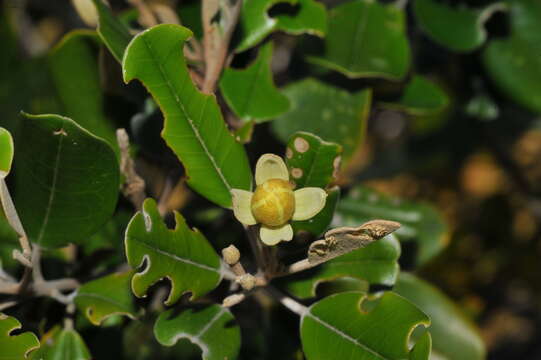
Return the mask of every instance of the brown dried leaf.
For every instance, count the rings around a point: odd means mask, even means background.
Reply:
[[[358,227],[342,227],[330,230],[325,234],[325,238],[312,243],[308,251],[308,262],[312,265],[318,264],[332,259],[339,256],[360,248],[365,247],[371,243],[382,238],[398,229],[401,225],[397,222],[385,220],[372,220]]]

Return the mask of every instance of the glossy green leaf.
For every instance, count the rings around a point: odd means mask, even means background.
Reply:
[[[314,0],[260,0],[256,1],[244,1],[239,24],[241,38],[235,51],[240,52],[256,45],[272,32],[279,30],[292,34],[297,35],[305,33],[322,37],[324,36],[327,30],[327,16],[325,8],[322,4]],[[271,7],[278,4],[288,4],[295,9],[295,14],[279,14],[275,17],[270,17],[268,13]]]
[[[10,173],[14,152],[14,148],[13,139],[9,131],[1,127],[0,128],[0,179],[4,178]]]
[[[291,293],[300,298],[307,298],[315,296],[317,287],[320,283],[330,281],[341,278],[351,278],[360,279],[366,281],[370,284],[378,284],[391,286],[395,283],[399,270],[398,259],[400,256],[400,244],[394,235],[390,235],[367,246],[336,258],[318,266],[312,270],[306,271],[290,277],[290,279],[284,279],[286,287]]]
[[[402,79],[408,72],[411,60],[410,50],[406,33],[405,12],[392,4],[385,5],[373,0],[356,0],[345,3],[330,10],[328,34],[325,38],[325,51],[322,57],[309,57],[310,61],[328,68],[338,71],[351,78],[372,77],[379,77],[394,80]]]
[[[358,186],[351,191],[349,195],[341,200],[337,211],[342,221],[342,226],[354,226],[375,219],[384,219],[400,222],[402,226],[394,234],[402,241],[414,241],[417,246],[416,264],[421,266],[444,249],[448,244],[448,230],[441,215],[431,205],[403,200],[386,196],[364,186]]]
[[[49,65],[56,89],[64,110],[64,115],[73,119],[80,125],[92,133],[104,139],[117,151],[118,147],[113,123],[106,116],[104,110],[104,99],[100,81],[97,53],[93,47],[98,39],[96,32],[84,30],[76,30],[67,34],[51,52],[49,56]]]
[[[200,297],[216,287],[221,279],[221,264],[220,259],[203,234],[196,229],[192,230],[188,227],[184,219],[179,213],[175,212],[176,225],[174,230],[169,230],[164,223],[157,209],[154,199],[146,199],[143,205],[143,210],[134,215],[126,231],[125,246],[128,262],[133,268],[142,267],[141,271],[135,274],[132,279],[132,289],[135,295],[139,297],[145,296],[149,287],[156,282],[166,277],[171,281],[171,288],[169,296],[165,302],[168,305],[175,303],[184,292],[191,292],[193,300]]]
[[[78,290],[75,299],[75,303],[79,310],[83,312],[90,322],[95,325],[101,325],[103,321],[112,316],[121,314],[129,317],[135,320],[136,315],[130,287],[130,279],[134,272],[130,271],[123,273],[116,273],[93,280],[82,285]]]
[[[449,98],[445,92],[438,85],[424,77],[423,76],[415,75],[405,88],[400,98],[395,103],[386,103],[383,105],[387,108],[391,108],[401,110],[411,115],[418,116],[422,116],[434,114],[440,112],[449,105]]]
[[[395,286],[394,291],[403,296],[415,304],[432,318],[432,323],[430,328],[433,344],[433,355],[437,355],[434,359],[460,360],[464,359],[473,360],[478,360],[485,359],[486,353],[484,344],[475,326],[450,299],[439,290],[428,283],[412,274],[406,273],[401,273]]]
[[[68,118],[57,115],[23,115],[21,121],[21,137],[25,142],[25,146],[21,146],[16,154],[15,162],[16,182],[14,201],[25,230],[31,241],[46,247],[60,247],[72,243],[81,243],[98,230],[112,215],[116,206],[119,188],[119,170],[117,160],[111,147],[103,140],[93,135]]]
[[[290,137],[287,144],[286,155],[286,163],[290,172],[290,179],[295,182],[297,188],[308,187],[317,187],[324,188],[336,179],[336,174],[340,166],[342,147],[338,144],[325,141],[319,137],[310,133],[304,132],[297,132]]]
[[[98,13],[98,23],[97,30],[98,34],[113,56],[121,63],[125,49],[126,49],[132,37],[128,29],[120,20],[115,17],[107,4],[102,0],[93,0]]]
[[[327,230],[332,221],[336,208],[340,198],[340,188],[336,186],[326,190],[328,195],[326,200],[325,207],[320,212],[310,219],[302,221],[292,221],[291,224],[295,233],[302,231],[306,231],[317,237]]]
[[[73,360],[90,360],[92,357],[86,345],[78,332],[72,329],[61,329],[57,327],[52,329],[48,335],[47,341],[42,343],[42,348],[31,358],[37,360],[39,359],[50,360],[64,360],[68,359]]]
[[[509,97],[521,105],[537,113],[541,113],[541,23],[539,19],[541,15],[541,2],[534,0],[509,1],[511,29],[511,34],[508,38],[491,40],[482,55],[484,65],[494,83]]]
[[[403,359],[409,357],[408,342],[412,330],[419,325],[429,326],[430,322],[429,317],[408,301],[395,293],[389,292],[385,293],[374,308],[366,312],[361,307],[366,300],[366,295],[358,292],[346,292],[327,297],[311,306],[301,319],[301,337],[303,349],[307,360],[350,359],[369,359],[380,360],[385,359],[394,360]]]
[[[202,359],[207,360],[222,360],[224,359],[233,360],[237,358],[240,348],[241,340],[239,327],[230,311],[226,308],[216,305],[211,305],[200,308],[188,308],[180,311],[170,310],[161,314],[155,324],[154,331],[155,337],[162,345],[169,346],[175,345],[179,339],[186,338],[201,348],[202,352]]]
[[[137,35],[128,46],[123,61],[124,79],[127,83],[136,77],[146,86],[160,107],[166,119],[162,136],[184,165],[188,176],[188,184],[195,190],[212,201],[224,207],[231,207],[231,188],[251,190],[252,177],[246,154],[242,145],[237,143],[226,127],[219,107],[214,96],[200,93],[191,80],[182,51],[182,45],[192,34],[188,29],[177,25],[164,24],[156,26]]]
[[[370,110],[372,95],[371,90],[367,89],[353,94],[310,78],[304,80],[290,84],[282,91],[291,100],[291,110],[273,121],[272,128],[280,140],[286,143],[295,132],[304,131],[316,134],[323,139],[339,144],[343,147],[343,163],[347,162],[363,143],[368,115]]]
[[[422,336],[416,343],[409,355],[409,360],[427,360],[430,358],[432,350],[432,340],[430,332],[425,332]]]
[[[459,52],[469,52],[479,47],[486,41],[487,35],[484,25],[495,11],[502,9],[502,3],[494,3],[482,9],[474,9],[462,7],[453,7],[437,0],[415,0],[413,9],[416,18],[419,25],[433,41],[451,50]]]
[[[38,339],[32,332],[26,332],[16,335],[11,335],[12,332],[21,328],[20,322],[16,319],[0,312],[0,360],[16,360],[27,359],[30,352],[40,347]]]
[[[273,44],[270,42],[260,49],[258,56],[254,62],[245,69],[239,70],[228,68],[222,74],[219,86],[222,93],[227,103],[236,115],[245,122],[253,120],[260,122],[271,119],[288,111],[290,106],[288,98],[279,92],[274,83],[270,65],[273,51]]]

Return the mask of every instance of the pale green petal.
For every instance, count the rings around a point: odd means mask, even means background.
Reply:
[[[252,213],[251,208],[251,202],[253,193],[248,191],[237,189],[231,189],[232,201],[234,214],[238,221],[246,225],[254,225],[257,223]]]
[[[295,201],[295,210],[292,219],[295,220],[306,220],[311,218],[321,211],[325,205],[327,194],[323,189],[315,187],[307,187],[294,191]]]
[[[260,233],[260,238],[265,244],[270,246],[278,244],[281,241],[290,241],[293,237],[293,230],[291,224],[286,224],[281,227],[276,228],[272,228],[261,226]]]
[[[259,185],[270,179],[281,179],[287,181],[289,180],[289,175],[287,167],[282,158],[276,155],[272,154],[263,154],[259,159],[256,165],[255,176],[256,181],[256,185]]]

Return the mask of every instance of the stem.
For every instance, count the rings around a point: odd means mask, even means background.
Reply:
[[[19,303],[16,301],[6,301],[8,302],[0,303],[0,311],[2,311],[10,307],[17,305]]]
[[[21,247],[23,251],[21,255],[19,252],[14,253],[15,258],[20,261],[23,265],[27,266],[31,265],[30,262],[30,258],[32,251],[29,241],[21,222],[13,202],[6,184],[4,179],[0,177],[0,201],[5,214],[7,220],[11,227],[16,231],[19,236],[19,240]],[[25,258],[23,262],[21,256]]]
[[[282,293],[278,290],[272,286],[265,287],[265,289],[271,296],[280,302],[280,303],[291,311],[297,314],[302,317],[309,311],[308,307],[307,307],[288,296]]]
[[[247,233],[250,245],[255,258],[259,274],[264,273],[266,266],[263,256],[262,251],[262,246],[259,237],[256,233],[256,227],[252,226],[246,226],[245,229]]]
[[[206,68],[205,80],[203,86],[202,91],[206,93],[213,93],[227,57],[228,49],[232,35],[237,23],[242,5],[242,0],[237,0],[232,5],[232,1],[210,0],[203,0],[202,5],[202,20],[204,31],[204,52]],[[217,13],[220,13],[219,21],[215,21]]]
[[[308,259],[305,259],[298,261],[290,265],[287,270],[287,275],[295,273],[309,269],[315,266],[319,265],[319,263],[315,264],[313,263],[309,263]]]
[[[135,170],[135,164],[129,153],[129,138],[125,129],[121,128],[116,131],[116,135],[121,157],[120,168],[126,179],[122,189],[124,196],[130,200],[136,210],[141,210],[142,205],[146,197],[145,188],[145,181],[139,176]]]

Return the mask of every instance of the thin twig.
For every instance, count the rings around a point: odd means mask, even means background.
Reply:
[[[304,259],[291,264],[287,269],[287,273],[285,274],[291,274],[306,270],[316,266],[320,264],[320,263],[315,264],[308,261],[308,259]]]
[[[135,164],[129,153],[129,138],[126,130],[121,128],[117,130],[116,134],[121,156],[120,168],[126,179],[122,191],[125,196],[129,199],[137,210],[140,210],[146,197],[145,188],[145,181],[139,176],[135,170]]]
[[[8,302],[0,303],[0,311],[2,311],[10,307],[17,305],[19,303],[16,301],[6,301]]]
[[[2,203],[2,207],[7,220],[10,225],[16,232],[19,236],[19,241],[23,251],[22,254],[14,251],[14,257],[25,266],[31,266],[30,258],[31,258],[32,249],[29,241],[21,222],[11,197],[4,179],[0,177],[0,202]]]
[[[307,313],[309,309],[307,307],[288,296],[280,292],[279,290],[272,286],[269,286],[264,289],[268,293],[274,298],[280,302],[280,303],[291,311],[299,315],[299,316],[303,316]]]
[[[227,57],[229,44],[238,21],[242,4],[242,0],[231,1],[211,0],[203,0],[202,5],[202,20],[204,31],[204,52],[206,68],[205,80],[202,91],[206,93],[213,93]]]
[[[242,292],[244,293],[239,293],[230,295],[223,300],[222,305],[222,306],[227,307],[231,307],[236,305],[243,301],[246,297],[246,293]]]
[[[157,20],[153,13],[147,5],[144,0],[128,0],[129,3],[137,9],[139,13],[139,17],[138,22],[143,26],[149,28],[158,24]]]

